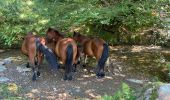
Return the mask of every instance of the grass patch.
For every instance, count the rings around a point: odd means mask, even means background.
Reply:
[[[22,91],[20,86],[18,86],[14,83],[7,83],[9,84],[0,83],[0,99],[7,100],[23,100],[23,99],[20,94],[21,94]]]

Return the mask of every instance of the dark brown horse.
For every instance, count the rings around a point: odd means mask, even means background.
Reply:
[[[23,42],[22,45],[21,50],[24,55],[28,56],[29,60],[28,65],[32,66],[33,74],[32,80],[35,81],[37,77],[41,76],[40,75],[39,69],[40,65],[42,62],[43,58],[43,54],[39,51],[37,49],[35,40],[37,39],[35,38],[39,38],[35,35],[32,34],[34,33],[28,33],[25,37]],[[46,45],[45,44],[45,40],[44,38],[40,38],[41,45],[42,44]]]
[[[77,46],[75,40],[71,38],[64,38],[64,36],[62,35],[56,30],[52,28],[49,28],[47,31],[46,35],[47,45],[47,46],[53,50],[59,59],[62,63],[63,64],[65,65],[65,71],[64,80],[72,80],[72,74],[73,68],[73,64],[76,64],[77,62]]]
[[[106,62],[109,55],[109,49],[107,44],[103,39],[95,38],[90,38],[86,36],[84,36],[79,33],[74,32],[73,38],[83,47],[83,50],[82,50],[85,56],[94,57],[95,57],[98,62],[97,66],[95,67],[97,67],[96,74],[99,77],[104,77],[105,75],[104,70],[105,62]]]

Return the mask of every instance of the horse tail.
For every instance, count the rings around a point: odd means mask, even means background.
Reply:
[[[72,69],[73,54],[73,48],[72,44],[70,44],[67,46],[66,53],[66,57],[65,68],[67,73],[68,73],[73,70]]]
[[[107,43],[104,43],[103,46],[103,51],[100,59],[99,60],[98,65],[100,68],[104,68],[105,62],[106,62],[109,55],[109,48]]]
[[[53,51],[52,53],[52,50],[46,46],[40,43],[40,42],[39,38],[36,38],[36,46],[38,50],[39,51],[43,53],[44,54],[47,61],[51,68],[56,69],[60,68],[59,67],[58,60],[54,53]]]

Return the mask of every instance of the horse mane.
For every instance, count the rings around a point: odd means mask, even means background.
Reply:
[[[62,37],[64,37],[63,34],[62,34],[57,30],[53,28],[51,28],[49,27],[47,31],[48,32],[54,31],[56,35],[58,35]]]
[[[84,38],[89,38],[89,37],[79,33],[80,32],[75,32],[74,30],[74,35],[72,36],[76,36]]]
[[[77,37],[82,36],[84,36],[78,32],[75,32],[75,30],[73,36],[79,36]]]
[[[28,32],[27,35],[33,35],[33,32]]]

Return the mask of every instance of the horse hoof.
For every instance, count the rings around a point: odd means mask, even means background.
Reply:
[[[73,69],[73,72],[76,72],[76,69]]]
[[[26,68],[30,68],[29,63],[27,63],[26,66]]]
[[[33,62],[36,64],[34,65],[38,65],[38,62],[37,61]]]
[[[86,65],[84,64],[81,66],[86,67]]]
[[[72,80],[72,76],[69,76],[65,75],[63,79],[64,80],[70,80],[68,81]]]
[[[76,67],[74,65],[73,70],[73,72],[76,72]]]
[[[58,69],[62,68],[60,67],[62,66],[58,65]]]
[[[36,79],[36,74],[34,74],[32,78],[32,81],[35,81]]]
[[[82,62],[78,61],[77,64],[80,64]]]
[[[101,78],[105,77],[105,73],[100,73]]]
[[[96,75],[99,79],[100,76],[100,73],[96,73]]]
[[[72,76],[70,76],[66,78],[70,81],[71,79],[72,81]]]
[[[38,70],[37,75],[37,77],[40,77],[40,72]]]
[[[67,76],[66,74],[63,78],[63,80],[67,80]]]
[[[99,78],[103,78],[105,75],[105,73],[103,71],[102,73],[98,73],[95,75]]]

